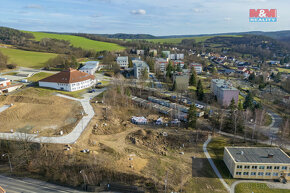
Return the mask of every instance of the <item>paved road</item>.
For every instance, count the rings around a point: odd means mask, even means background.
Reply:
[[[10,105],[4,105],[0,107],[0,113],[4,111],[10,107]]]
[[[71,144],[75,143],[87,126],[92,118],[94,117],[95,113],[90,103],[90,99],[100,94],[107,89],[105,88],[97,90],[98,91],[94,93],[89,93],[85,94],[83,99],[78,99],[71,97],[65,95],[57,94],[57,96],[63,97],[68,99],[78,101],[82,104],[84,111],[86,115],[82,118],[73,130],[72,132],[66,135],[58,137],[40,137],[39,138],[37,134],[28,134],[16,132],[14,133],[0,133],[0,139],[11,140],[28,140],[32,142],[43,143],[67,144]]]
[[[230,192],[230,188],[228,184],[224,181],[220,173],[214,163],[212,159],[207,150],[207,146],[210,141],[211,141],[212,137],[210,135],[203,145],[203,149],[204,153],[206,156],[209,162],[215,173],[221,182],[228,192]]]
[[[236,185],[238,185],[240,183],[257,183],[268,184],[266,185],[270,188],[277,189],[289,189],[290,191],[290,185],[289,183],[285,184],[278,182],[270,182],[266,181],[250,180],[237,180],[239,181],[235,181],[231,186],[230,189],[230,193],[235,193],[235,189]],[[249,188],[249,192],[253,192],[250,190],[250,186]]]
[[[12,178],[0,175],[0,186],[2,186],[7,192],[8,193],[48,193],[56,192],[61,193],[76,193],[83,192],[77,190],[57,185],[41,181],[28,178],[24,178],[20,179]]]

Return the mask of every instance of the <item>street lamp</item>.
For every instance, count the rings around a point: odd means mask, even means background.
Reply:
[[[7,156],[8,158],[10,169],[11,174],[12,172],[12,166],[9,154],[8,153],[4,153],[3,155],[2,153],[2,157]]]

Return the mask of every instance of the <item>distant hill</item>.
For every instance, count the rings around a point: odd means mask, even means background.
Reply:
[[[241,32],[223,33],[209,34],[189,35],[176,35],[160,36],[156,36],[148,34],[127,34],[123,33],[111,34],[94,34],[97,35],[109,38],[124,39],[170,39],[174,38],[174,39],[195,37],[210,36],[215,36],[234,35],[243,35],[247,34],[256,35],[260,35],[269,37],[280,40],[290,40],[290,30],[286,30],[282,31],[277,31],[269,32],[257,31]]]

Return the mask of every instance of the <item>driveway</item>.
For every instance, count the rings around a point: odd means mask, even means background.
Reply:
[[[84,111],[85,115],[79,122],[73,130],[72,132],[66,135],[58,137],[40,137],[39,138],[37,134],[29,134],[16,132],[14,133],[0,133],[0,139],[9,140],[27,140],[33,142],[40,143],[44,143],[65,144],[71,144],[75,143],[87,126],[92,118],[94,117],[95,113],[90,103],[90,99],[100,94],[106,90],[106,88],[105,88],[97,90],[98,91],[94,93],[91,93],[85,94],[83,99],[77,99],[69,96],[58,94],[57,95],[57,96],[65,98],[72,100],[78,101],[82,104]]]

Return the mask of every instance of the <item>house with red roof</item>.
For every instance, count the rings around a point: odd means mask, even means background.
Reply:
[[[84,89],[92,86],[97,83],[96,82],[95,76],[89,74],[84,72],[79,71],[75,69],[70,68],[67,70],[65,70],[48,77],[43,79],[39,81],[39,86],[42,87],[52,88],[54,89],[68,91],[76,91]]]

